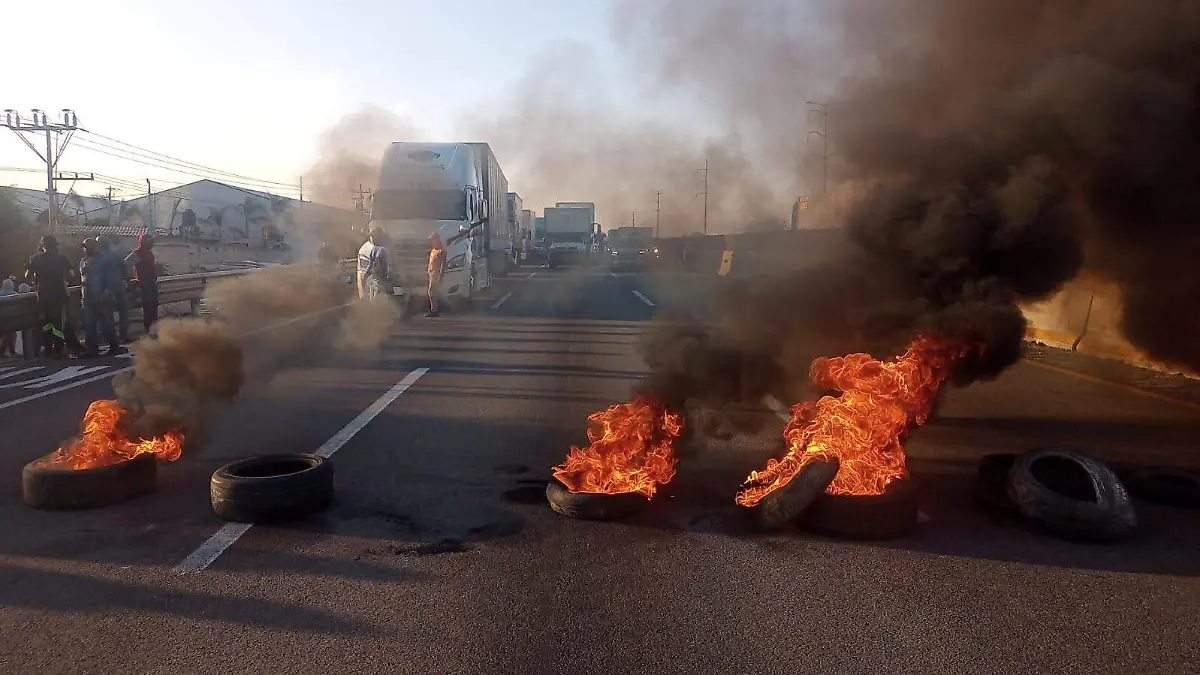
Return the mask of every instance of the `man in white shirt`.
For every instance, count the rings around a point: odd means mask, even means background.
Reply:
[[[386,286],[390,278],[391,270],[388,252],[385,246],[386,240],[386,233],[380,228],[375,228],[370,234],[367,242],[359,249],[357,259],[359,298],[374,299],[381,295],[386,294]]]

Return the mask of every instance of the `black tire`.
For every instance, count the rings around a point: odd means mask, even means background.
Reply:
[[[552,510],[560,514],[571,518],[593,520],[611,520],[631,516],[646,509],[650,500],[640,493],[607,494],[575,493],[568,490],[563,484],[556,480],[551,480],[546,486],[546,498]]]
[[[1195,509],[1200,508],[1200,474],[1192,472],[1165,468],[1147,468],[1130,471],[1128,479],[1128,486],[1131,493],[1139,499],[1153,503],[1180,508]]]
[[[1011,470],[1018,457],[1017,453],[999,453],[986,455],[979,460],[976,485],[976,498],[983,507],[990,511],[998,513],[1007,513],[1015,511],[1015,506],[1008,494],[1008,484]]]
[[[754,518],[763,529],[774,530],[799,518],[824,492],[836,475],[840,462],[835,458],[811,461],[786,484],[765,496],[752,510]]]
[[[23,498],[26,505],[36,509],[53,510],[85,509],[119,504],[149,493],[155,489],[157,478],[157,458],[152,454],[142,454],[121,463],[90,469],[75,470],[37,466],[33,463],[27,464],[22,471]]]
[[[1129,494],[1115,473],[1101,462],[1075,451],[1057,448],[1044,448],[1021,455],[1015,463],[1009,477],[1008,495],[1022,515],[1048,531],[1067,538],[1100,541],[1112,541],[1126,536],[1136,528],[1135,510]]]
[[[210,483],[210,493],[213,512],[224,520],[248,523],[276,522],[300,518],[323,510],[331,504],[334,496],[334,469],[332,463],[320,456],[309,454],[287,454],[254,457],[237,461],[219,468],[212,476]]]
[[[813,532],[853,539],[883,539],[901,537],[913,531],[918,523],[918,493],[913,483],[906,479],[892,481],[882,495],[864,495],[822,494],[802,517],[802,525]]]

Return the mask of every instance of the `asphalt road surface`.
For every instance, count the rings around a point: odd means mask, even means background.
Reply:
[[[220,417],[205,448],[161,469],[158,492],[120,506],[75,513],[39,512],[21,505],[19,469],[72,433],[89,401],[109,394],[108,375],[130,362],[113,359],[86,364],[106,369],[35,382],[76,364],[0,363],[0,417],[0,672],[25,673],[801,673],[1200,673],[1200,513],[1139,504],[1141,531],[1136,539],[1113,547],[1066,543],[984,515],[972,502],[973,462],[983,453],[1065,443],[1107,457],[1197,466],[1200,416],[1194,409],[1023,362],[997,381],[951,393],[939,418],[915,434],[908,446],[926,520],[914,536],[885,543],[854,543],[793,532],[751,533],[732,501],[736,486],[772,450],[770,437],[708,444],[641,516],[615,524],[573,521],[552,513],[541,496],[552,465],[583,439],[587,414],[627,397],[644,369],[633,345],[656,311],[702,305],[710,279],[527,269],[505,280],[473,314],[397,321],[377,351],[348,353],[287,329],[286,339],[265,334],[253,348],[263,354],[286,342],[288,366],[259,379]],[[407,377],[411,385],[336,450],[336,504],[317,517],[287,526],[253,526],[234,542],[208,508],[208,475],[224,462],[252,454],[316,450]],[[176,567],[220,531],[211,564],[182,573]]]

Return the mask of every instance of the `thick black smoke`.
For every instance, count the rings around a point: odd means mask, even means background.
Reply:
[[[647,357],[670,396],[719,401],[748,400],[803,379],[809,356],[863,349],[886,355],[923,329],[982,341],[983,354],[960,365],[955,379],[961,384],[996,375],[1018,358],[1025,324],[1017,303],[1046,297],[1087,266],[1119,283],[1125,297],[1123,327],[1129,339],[1155,357],[1200,371],[1200,322],[1188,309],[1200,302],[1200,284],[1193,269],[1200,245],[1200,2],[1180,0],[1147,3],[1130,0],[848,0],[835,4],[687,2],[689,19],[676,21],[678,3],[659,4],[650,14],[655,39],[643,51],[660,57],[650,63],[734,112],[760,107],[781,137],[804,129],[803,70],[789,71],[798,47],[768,38],[801,16],[822,22],[839,43],[830,53],[847,67],[828,101],[835,184],[853,184],[862,196],[844,219],[851,252],[827,267],[741,288],[724,315],[725,330],[701,337],[672,323],[650,342]],[[742,30],[721,34],[722,16],[763,23],[764,33]],[[707,48],[738,53],[737,59],[714,70]],[[773,81],[780,86],[760,103],[752,98]],[[695,368],[713,356],[720,373]],[[792,116],[777,115],[785,92]]]

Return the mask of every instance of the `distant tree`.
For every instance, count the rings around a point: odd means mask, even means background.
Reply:
[[[253,227],[258,226],[262,232],[265,232],[264,224],[272,220],[272,215],[264,204],[259,198],[252,196],[247,196],[242,204],[236,207],[242,215],[245,225],[245,230],[242,234],[244,238],[249,238]]]
[[[231,205],[226,205],[218,207],[209,207],[209,213],[207,217],[203,219],[215,227],[217,234],[217,241],[223,240],[224,228],[224,218],[226,211],[238,207]]]

